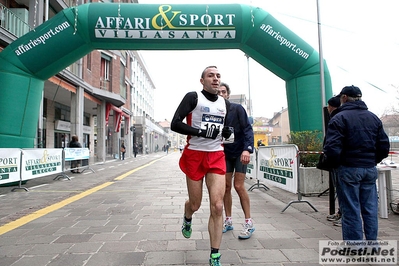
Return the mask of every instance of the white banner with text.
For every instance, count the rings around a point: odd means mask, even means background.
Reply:
[[[0,149],[0,184],[4,184],[9,183],[20,181],[20,174],[21,168],[20,170],[21,162],[21,150],[16,148],[4,148]]]
[[[31,179],[59,173],[63,171],[62,167],[63,163],[62,149],[23,149],[22,170],[22,180],[27,180]]]
[[[257,178],[260,180],[264,180],[266,184],[272,185],[297,194],[298,168],[298,149],[296,145],[282,145],[280,146],[263,146],[259,147],[258,151],[257,168]]]

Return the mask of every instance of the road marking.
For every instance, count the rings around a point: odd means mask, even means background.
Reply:
[[[8,232],[26,224],[45,215],[61,208],[67,205],[83,198],[102,189],[114,184],[114,182],[105,182],[105,183],[85,191],[54,204],[44,208],[22,217],[14,221],[8,223],[0,227],[0,236]],[[161,157],[144,165],[134,169],[130,171],[115,178],[114,180],[121,180],[131,174],[137,171],[149,166],[165,157]]]
[[[42,184],[40,185],[35,186],[28,188],[30,189],[34,189],[49,185],[50,184]]]
[[[150,162],[144,165],[134,169],[130,171],[115,178],[114,180],[118,181],[123,179],[131,174],[144,168],[149,166],[158,161],[164,158],[164,157],[159,158],[161,159],[157,159]]]
[[[106,187],[107,187],[115,182],[107,182],[98,186],[71,197],[49,206],[41,209],[11,222],[0,227],[0,236],[10,231],[28,223],[45,215],[49,213],[59,209],[67,205],[85,197]]]

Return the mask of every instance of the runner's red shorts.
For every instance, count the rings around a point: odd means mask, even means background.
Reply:
[[[213,173],[223,175],[225,175],[226,171],[226,167],[225,156],[223,151],[208,152],[202,151],[192,150],[185,148],[180,159],[179,164],[181,170],[191,179],[195,181],[201,180],[207,173]]]

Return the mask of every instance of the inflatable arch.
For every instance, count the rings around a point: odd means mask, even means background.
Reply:
[[[308,44],[262,9],[240,4],[216,5],[196,5],[192,4],[180,5],[92,3],[66,9],[61,12],[32,31],[13,42],[0,53],[0,147],[11,147],[28,148],[33,147],[38,120],[44,81],[95,49],[116,50],[120,49],[132,50],[233,49],[239,49],[268,69],[286,82],[286,90],[291,131],[322,130],[322,104],[321,99],[319,54]],[[328,98],[332,96],[331,79],[324,61],[325,95],[324,104]],[[265,98],[265,104],[273,98]]]

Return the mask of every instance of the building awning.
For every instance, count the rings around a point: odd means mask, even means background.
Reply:
[[[105,121],[106,119],[106,124],[108,124],[110,111],[112,110],[114,111],[116,115],[116,119],[115,132],[119,132],[120,130],[122,119],[122,115],[125,119],[125,134],[128,134],[130,126],[130,115],[124,112],[119,108],[108,102],[106,105],[106,114]]]

